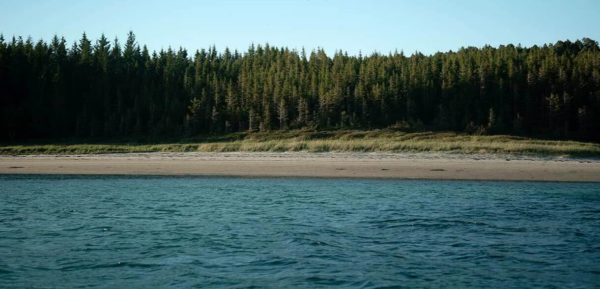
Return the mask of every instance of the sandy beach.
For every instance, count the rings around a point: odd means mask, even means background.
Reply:
[[[546,181],[585,182],[600,182],[600,159],[587,159],[492,156],[488,155],[467,155],[424,153],[420,154],[364,153],[140,153],[136,154],[73,155],[46,155],[0,156],[0,174],[64,174],[161,175],[226,176],[249,177],[300,177],[345,178],[406,179],[475,180]]]

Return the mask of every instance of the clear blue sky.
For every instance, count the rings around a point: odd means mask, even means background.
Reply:
[[[214,45],[222,52],[226,47],[245,52],[251,43],[272,45],[300,49],[304,46],[307,51],[322,46],[329,55],[339,49],[355,55],[360,51],[366,55],[376,51],[387,54],[396,50],[411,54],[417,50],[425,54],[458,49],[463,46],[499,45],[513,43],[528,46],[587,37],[600,41],[600,0],[345,0],[135,0],[0,0],[0,31],[5,37],[20,36],[49,41],[54,34],[65,37],[70,44],[79,39],[84,31],[95,41],[103,32],[111,41],[116,35],[123,44],[129,30],[134,31],[140,44],[147,44],[150,50],[184,47],[191,52]]]

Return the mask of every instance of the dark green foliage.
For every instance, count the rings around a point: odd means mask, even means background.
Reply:
[[[510,45],[497,47],[469,48],[427,56],[417,53],[407,58],[403,53],[349,56],[341,51],[330,57],[321,49],[309,53],[270,46],[253,45],[243,54],[227,49],[220,54],[214,46],[189,55],[183,48],[150,53],[146,47],[140,47],[131,31],[123,46],[104,37],[92,42],[85,34],[68,48],[66,40],[55,37],[48,43],[19,38],[8,40],[0,36],[0,141],[38,139],[78,138],[108,140],[126,137],[176,138],[200,134],[215,134],[245,131],[266,131],[296,129],[357,129],[388,128],[411,130],[427,128],[482,133],[507,133],[600,141],[600,50],[596,41],[586,39],[526,48]]]

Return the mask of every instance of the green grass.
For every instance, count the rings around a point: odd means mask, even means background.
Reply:
[[[261,133],[238,133],[185,139],[175,143],[158,144],[140,143],[66,144],[30,145],[0,145],[0,155],[63,154],[94,154],[160,152],[440,152],[474,154],[501,154],[547,156],[600,157],[600,144],[569,141],[540,140],[530,138],[504,135],[488,136],[477,136],[446,132],[427,132],[409,133],[383,130],[373,131],[344,131],[314,132],[296,131]]]

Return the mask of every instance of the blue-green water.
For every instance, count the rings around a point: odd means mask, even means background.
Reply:
[[[278,288],[301,287],[341,287],[372,288],[392,286],[408,287],[583,288],[600,286],[600,184],[566,183],[346,180],[140,177],[0,176],[0,288],[38,287],[50,288],[99,287],[103,288],[208,287],[267,287]]]

